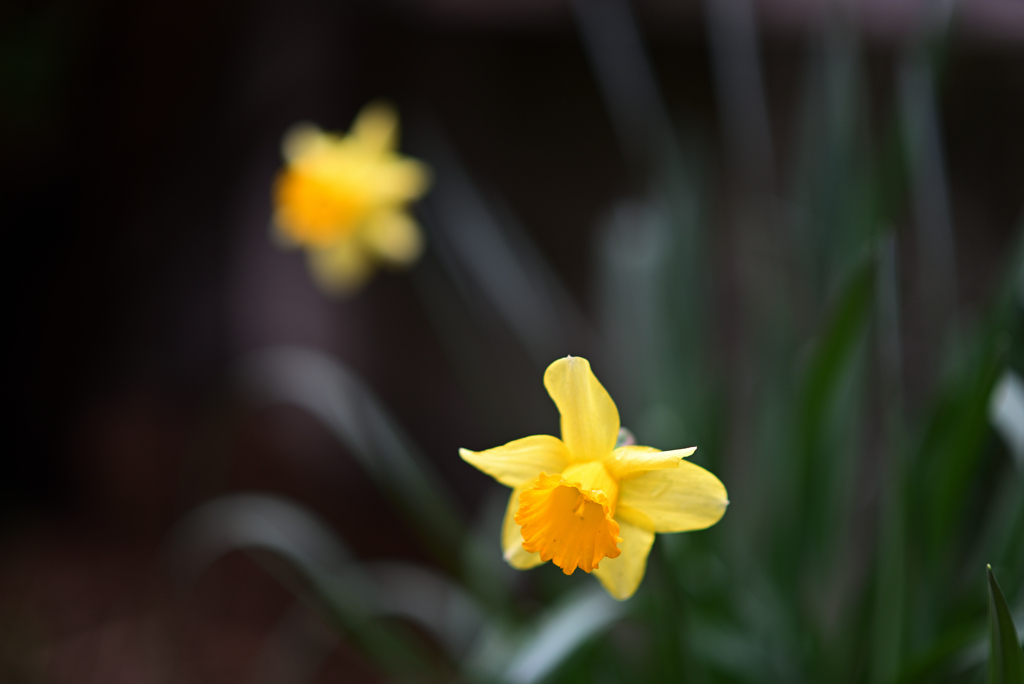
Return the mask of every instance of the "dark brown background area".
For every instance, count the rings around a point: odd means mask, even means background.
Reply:
[[[329,519],[363,557],[422,555],[372,486],[322,427],[298,410],[277,408],[245,422],[220,445],[216,484],[196,490],[186,480],[193,464],[210,453],[210,428],[227,368],[243,352],[277,342],[306,344],[330,351],[352,367],[373,387],[456,489],[467,517],[481,503],[480,476],[455,459],[458,446],[487,447],[521,435],[511,426],[496,432],[478,425],[405,276],[383,273],[353,301],[332,301],[313,288],[299,255],[277,251],[268,241],[269,191],[282,132],[298,119],[344,130],[365,101],[385,95],[397,104],[407,127],[405,149],[416,155],[427,130],[442,130],[479,182],[502,196],[585,307],[589,288],[587,236],[610,201],[633,190],[569,10],[559,2],[506,3],[487,13],[460,2],[191,2],[15,2],[0,10],[0,206],[7,348],[4,358],[4,441],[0,466],[0,556],[9,567],[33,568],[70,612],[39,613],[56,634],[77,634],[113,611],[133,615],[155,547],[171,524],[189,507],[217,492],[261,488],[294,497]],[[941,88],[942,114],[964,308],[982,306],[994,293],[1024,196],[1024,36],[955,28]],[[714,88],[699,2],[674,8],[652,1],[637,8],[672,116],[708,149],[713,207],[728,209],[732,176],[723,164]],[[789,6],[762,3],[764,74],[782,177],[790,166],[813,20],[793,21]],[[878,21],[865,38],[866,73],[880,130],[893,103],[893,68],[904,29]],[[269,606],[252,630],[282,610],[282,592],[254,574],[232,596],[263,596]],[[534,432],[556,430],[555,412]],[[220,606],[240,624],[247,615]],[[723,272],[733,257],[723,248]]]

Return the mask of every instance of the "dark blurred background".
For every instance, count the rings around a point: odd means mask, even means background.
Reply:
[[[185,2],[9,2],[0,9],[0,187],[8,349],[4,359],[4,442],[0,473],[0,596],[7,617],[29,615],[35,634],[13,637],[45,646],[48,681],[148,681],[143,663],[107,663],[99,653],[125,653],[154,598],[153,577],[160,542],[181,514],[215,494],[245,490],[273,491],[301,501],[334,525],[361,557],[425,558],[424,553],[326,430],[298,408],[276,407],[220,428],[226,372],[242,353],[272,344],[297,343],[331,352],[355,370],[377,393],[451,484],[467,517],[483,502],[480,476],[455,458],[459,446],[482,448],[527,434],[557,431],[557,419],[533,374],[502,389],[537,410],[501,424],[481,424],[451,367],[406,275],[383,273],[354,299],[337,301],[315,289],[300,254],[279,251],[269,240],[270,189],[284,129],[299,119],[345,131],[363,103],[382,96],[394,101],[403,117],[403,150],[428,162],[430,137],[440,132],[481,187],[503,199],[586,312],[593,288],[588,236],[613,199],[637,192],[569,7],[558,0],[483,2],[464,0]],[[937,95],[958,266],[958,308],[970,315],[990,300],[1002,278],[1024,196],[1024,1],[978,0],[956,6]],[[720,291],[713,316],[726,355],[739,330],[736,277],[743,261],[728,216],[745,181],[726,148],[702,3],[648,0],[633,3],[670,114],[707,161],[713,262]],[[226,582],[196,599],[202,636],[184,647],[185,680],[243,681],[260,638],[289,602],[284,590],[258,572],[230,559],[209,583]],[[801,88],[828,10],[825,2],[765,0],[755,3],[761,65],[778,171],[793,167]],[[923,1],[851,3],[859,24],[873,133],[880,139],[890,127],[898,60],[929,6]],[[323,678],[359,672],[359,657],[341,652]]]

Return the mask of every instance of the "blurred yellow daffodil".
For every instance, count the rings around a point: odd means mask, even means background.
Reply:
[[[595,377],[586,358],[570,357],[553,362],[544,373],[544,384],[561,414],[561,439],[546,435],[529,436],[483,452],[459,450],[464,460],[513,489],[505,515],[502,538],[505,559],[515,568],[528,569],[550,560],[570,576],[577,567],[595,574],[613,598],[623,600],[632,596],[642,580],[655,534],[705,529],[719,521],[729,503],[724,485],[711,473],[682,459],[694,453],[695,447],[665,452],[645,446],[616,446],[620,429],[618,409],[608,393]]]
[[[366,281],[377,264],[406,265],[415,260],[422,251],[423,239],[420,228],[407,210],[407,205],[426,192],[431,174],[425,164],[397,153],[398,117],[392,106],[377,102],[364,106],[347,135],[325,132],[310,123],[298,124],[286,133],[282,147],[286,165],[279,173],[274,184],[274,225],[277,235],[285,245],[306,248],[312,272],[318,283],[328,291],[343,294],[352,292]]]

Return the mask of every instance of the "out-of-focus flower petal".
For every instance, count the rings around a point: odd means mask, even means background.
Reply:
[[[309,251],[310,269],[317,284],[326,291],[341,295],[350,294],[363,285],[372,273],[372,264],[362,246],[353,241],[342,241],[330,248]]]
[[[286,132],[282,140],[281,149],[282,154],[286,161],[291,163],[304,156],[308,155],[318,146],[323,145],[324,132],[317,126],[309,122],[300,122],[290,127]]]
[[[368,219],[364,233],[364,241],[371,252],[381,260],[389,264],[402,265],[415,261],[423,250],[423,236],[420,227],[409,214],[399,211],[379,212]]]
[[[549,366],[544,375],[544,384],[560,411],[562,440],[566,445],[574,461],[604,460],[615,447],[620,426],[617,408],[608,393],[594,375],[587,360],[579,357],[568,357],[556,361]]]
[[[399,123],[397,113],[392,105],[380,101],[374,101],[363,107],[353,124],[351,133],[353,142],[373,153],[380,154],[394,150],[397,145]]]
[[[393,156],[373,170],[374,177],[372,186],[379,202],[383,204],[401,204],[414,200],[426,192],[431,182],[431,173],[429,167],[417,160]]]

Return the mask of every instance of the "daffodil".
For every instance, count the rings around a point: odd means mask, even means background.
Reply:
[[[695,452],[695,447],[670,451],[635,445],[616,446],[620,430],[620,417],[615,403],[593,373],[587,359],[570,357],[554,361],[545,372],[544,384],[561,415],[561,439],[547,435],[528,436],[482,452],[460,449],[461,458],[512,489],[503,524],[502,544],[506,561],[516,568],[525,570],[550,560],[569,576],[578,568],[595,574],[614,599],[625,600],[634,594],[642,579],[655,534],[699,530],[717,523],[728,505],[726,488],[712,473],[683,459]]]
[[[397,153],[398,117],[393,107],[382,103],[370,103],[359,113],[349,133],[344,135],[326,132],[311,124],[297,124],[284,137],[282,150],[286,163],[274,182],[274,229],[284,245],[306,248],[312,272],[319,284],[329,291],[340,293],[351,292],[364,283],[378,264],[401,266],[413,262],[423,250],[422,231],[407,210],[408,204],[421,196],[429,184],[430,170],[419,161]]]

